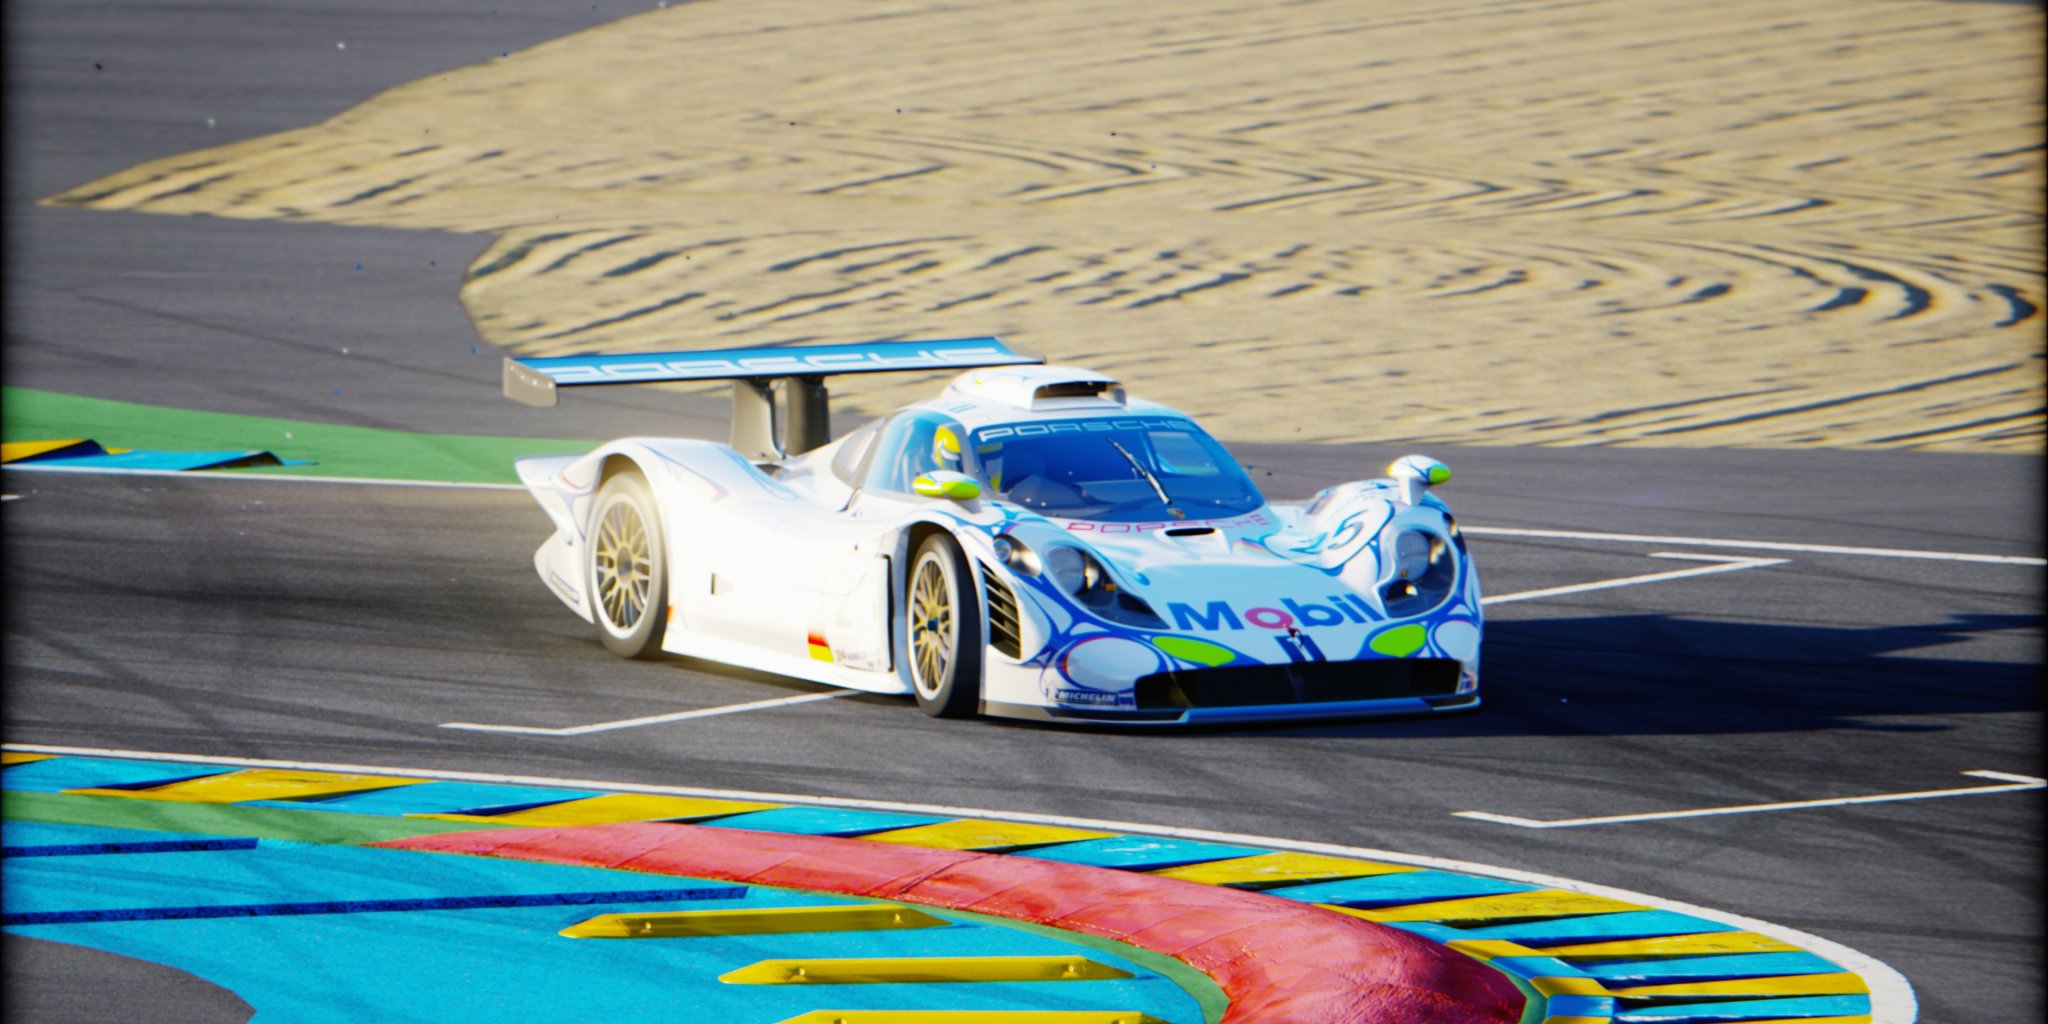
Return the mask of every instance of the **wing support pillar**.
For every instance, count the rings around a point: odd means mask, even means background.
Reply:
[[[807,376],[782,378],[742,378],[733,380],[732,399],[731,446],[751,460],[770,461],[816,449],[830,441],[829,392],[822,377]],[[776,392],[781,391],[781,409],[778,415]]]
[[[832,439],[829,418],[829,392],[821,376],[797,376],[783,379],[783,398],[787,419],[784,436],[786,454],[796,455],[824,446]]]
[[[782,457],[777,437],[773,379],[753,378],[734,379],[731,397],[732,411],[730,442],[732,447],[751,460],[768,461]]]

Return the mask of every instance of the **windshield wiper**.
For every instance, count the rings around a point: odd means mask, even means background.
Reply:
[[[1106,439],[1111,446],[1117,450],[1148,483],[1164,505],[1171,506],[1174,502],[1155,475],[1118,442]]]

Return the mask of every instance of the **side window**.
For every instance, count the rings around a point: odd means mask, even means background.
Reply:
[[[834,474],[841,480],[850,485],[858,483],[856,476],[862,459],[874,441],[882,421],[876,420],[856,430],[843,441],[831,464]]]
[[[901,414],[882,428],[864,486],[868,489],[912,494],[912,482],[917,476],[941,468],[959,468],[960,439],[966,432],[946,416],[932,412],[918,411]],[[940,441],[951,438],[951,444],[942,447]]]

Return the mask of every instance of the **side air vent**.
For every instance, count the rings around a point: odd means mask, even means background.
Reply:
[[[1022,651],[1021,625],[1015,595],[1008,586],[999,579],[993,571],[984,567],[985,597],[989,623],[989,644],[1001,653],[1012,658],[1021,658]]]

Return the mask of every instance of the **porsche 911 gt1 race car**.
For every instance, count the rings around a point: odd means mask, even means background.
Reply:
[[[1296,719],[1475,709],[1482,625],[1479,581],[1454,518],[1430,488],[1450,478],[1444,464],[1415,454],[1393,462],[1387,478],[1335,484],[1300,502],[1268,502],[1236,461],[1185,414],[1128,396],[1120,383],[1094,371],[1053,366],[986,338],[506,360],[505,393],[531,405],[554,405],[558,387],[682,380],[734,380],[732,442],[645,436],[612,441],[585,455],[519,459],[518,474],[556,526],[533,560],[540,579],[621,657],[674,653],[860,690],[911,695],[929,715],[979,714],[1081,723],[1157,724]],[[943,393],[830,440],[824,377],[850,373],[966,369]]]

